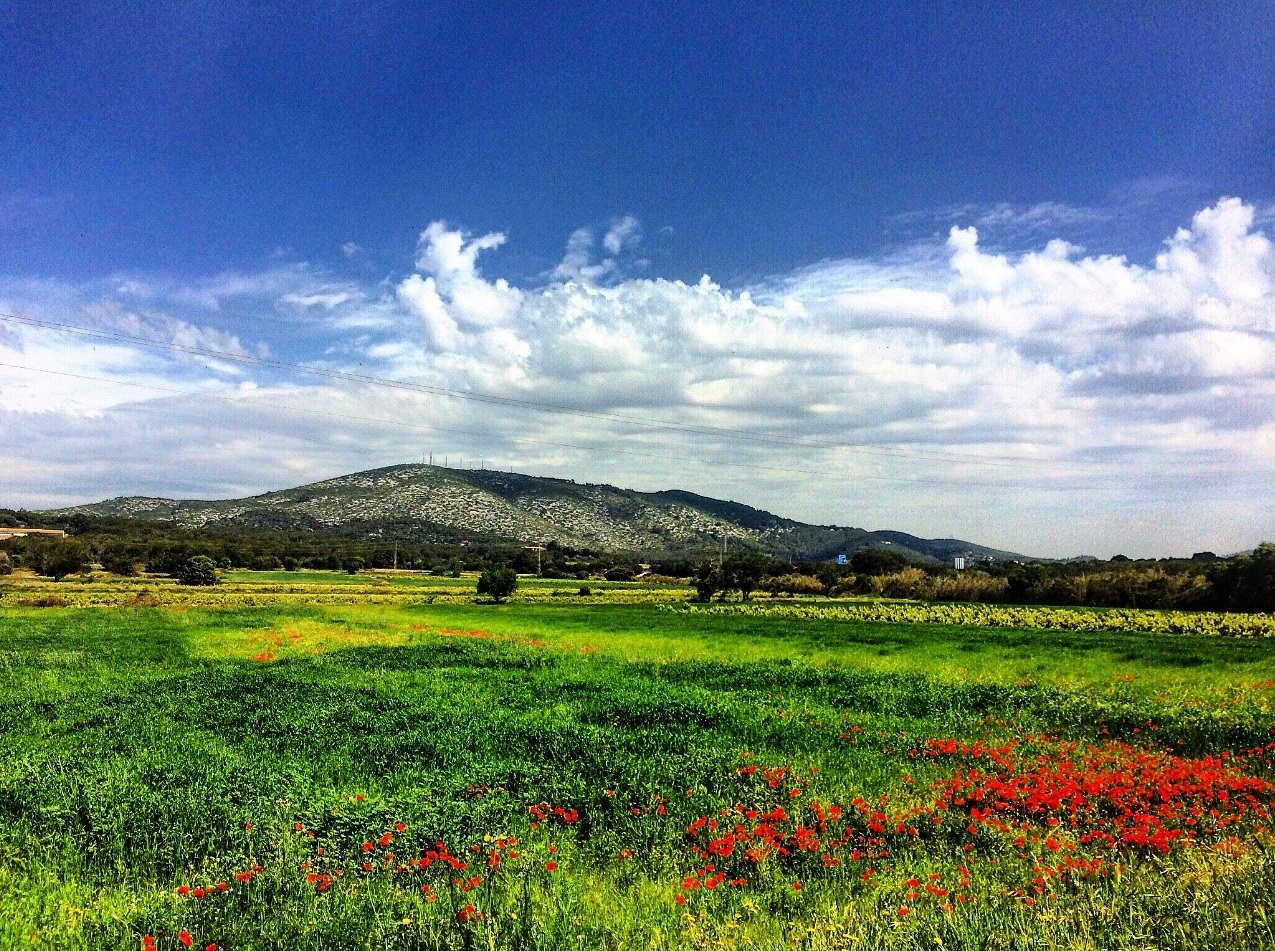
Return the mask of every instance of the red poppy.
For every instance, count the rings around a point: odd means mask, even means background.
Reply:
[[[178,933],[178,940],[183,946],[188,948],[192,946],[193,942],[193,938],[188,931],[183,930]]]

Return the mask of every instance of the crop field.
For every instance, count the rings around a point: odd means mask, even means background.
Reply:
[[[881,601],[796,601],[688,606],[686,588],[570,581],[527,583],[508,604],[476,603],[472,578],[234,572],[216,589],[184,589],[154,579],[44,582],[23,578],[0,583],[0,947],[75,949],[952,948],[1275,948],[1275,647],[1266,617],[1059,610],[971,606],[973,614]]]

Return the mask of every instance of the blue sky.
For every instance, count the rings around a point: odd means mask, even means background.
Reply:
[[[1275,9],[1268,4],[705,4],[0,4],[0,310],[124,333],[567,405],[590,412],[784,434],[775,444],[643,429],[642,456],[605,453],[633,438],[623,422],[436,401],[393,407],[417,432],[350,418],[369,396],[304,374],[187,358],[124,343],[109,349],[45,330],[0,326],[0,420],[29,447],[0,474],[0,504],[49,505],[124,493],[234,495],[412,457],[424,444],[542,472],[653,488],[677,485],[818,521],[948,534],[1044,554],[1234,550],[1275,535],[1269,488],[1275,469],[1275,282],[1269,238],[1275,211]],[[286,407],[320,403],[345,416],[300,424]],[[205,419],[208,394],[226,401],[249,388],[255,402]]]

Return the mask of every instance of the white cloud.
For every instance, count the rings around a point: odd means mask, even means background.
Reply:
[[[1100,549],[1155,552],[1241,548],[1275,533],[1269,486],[1275,466],[1275,249],[1246,204],[1227,198],[1201,211],[1145,265],[1112,255],[1090,255],[1061,239],[1043,240],[1028,254],[984,250],[977,228],[953,228],[946,239],[882,258],[825,262],[738,292],[704,280],[621,279],[617,261],[641,240],[636,218],[616,219],[603,234],[579,228],[546,286],[521,288],[482,274],[483,257],[505,245],[501,232],[474,237],[435,221],[420,235],[416,273],[377,287],[360,287],[294,269],[211,279],[186,290],[139,278],[120,298],[187,302],[205,315],[201,294],[226,307],[239,294],[316,316],[303,326],[325,344],[328,365],[574,409],[585,415],[561,415],[436,398],[352,394],[297,377],[304,389],[280,404],[360,408],[426,426],[431,444],[569,476],[656,488],[678,486],[737,498],[796,517],[953,535],[1050,555]],[[392,429],[348,420],[290,430],[288,458],[322,460],[328,474],[377,460],[412,459]],[[4,352],[98,374],[225,388],[233,382],[138,350],[37,352],[24,331],[25,346]],[[192,320],[159,319],[111,300],[97,303],[113,326],[139,325],[253,351],[237,338]],[[141,402],[86,385],[84,403],[120,419],[154,416],[179,434],[180,401]],[[0,406],[12,413],[70,412],[73,406],[0,370]],[[597,413],[783,435],[804,444],[741,440],[599,419]],[[250,455],[231,459],[229,432],[216,451],[250,482]],[[113,452],[105,432],[90,454]],[[1167,517],[1189,498],[1191,517]],[[569,447],[610,447],[611,456]],[[1041,207],[1038,220],[1060,212]]]
[[[354,299],[355,295],[342,291],[327,293],[289,293],[281,296],[279,301],[304,309],[319,307],[329,311]]]
[[[619,274],[621,269],[620,257],[624,254],[631,267],[645,267],[649,262],[642,259],[633,259],[631,255],[642,243],[641,221],[631,214],[612,220],[601,241],[602,248],[610,256],[594,261],[596,238],[593,228],[586,226],[577,229],[569,236],[562,260],[552,272],[552,278],[586,284],[593,284]]]
[[[641,227],[640,222],[634,215],[626,215],[613,221],[603,240],[603,247],[613,256],[619,256],[623,251],[637,246],[641,240]]]

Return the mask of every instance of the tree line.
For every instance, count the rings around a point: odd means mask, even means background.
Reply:
[[[867,548],[854,553],[843,566],[831,561],[794,563],[756,553],[742,553],[698,563],[691,577],[700,601],[738,596],[746,600],[759,591],[775,596],[812,595],[830,596],[863,595],[926,600],[951,601],[1255,612],[1275,612],[1275,543],[1266,542],[1250,553],[1224,558],[1205,552],[1189,558],[1139,561],[1119,557],[1106,561],[980,563],[962,570],[931,562],[917,563],[887,548]]]
[[[13,538],[0,541],[0,575],[20,566],[56,579],[82,573],[94,566],[120,576],[154,573],[181,578],[195,558],[207,559],[214,569],[356,571],[396,567],[453,576],[497,567],[554,578],[687,581],[695,587],[697,599],[750,598],[760,592],[776,597],[869,595],[926,600],[1237,611],[1275,611],[1275,543],[1264,543],[1251,553],[1222,558],[1205,551],[1188,558],[1134,561],[1130,559],[978,563],[961,571],[936,562],[916,562],[889,548],[866,548],[852,553],[843,566],[832,560],[793,561],[748,550],[713,559],[665,558],[639,564],[635,555],[569,547],[549,541],[539,552],[517,543],[480,538],[450,542],[427,542],[321,534],[183,528],[172,523],[103,516],[36,517],[30,513],[0,510],[0,526],[60,528],[68,532],[67,539]]]

